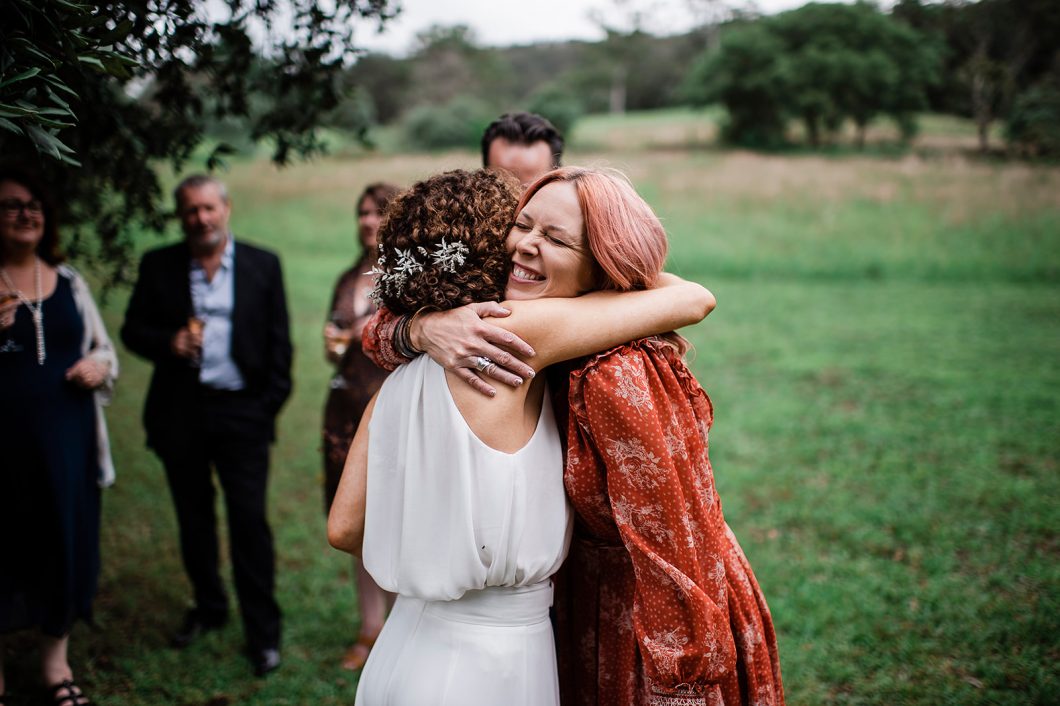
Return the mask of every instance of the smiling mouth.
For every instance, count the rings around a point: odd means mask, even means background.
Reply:
[[[528,270],[514,263],[511,273],[511,275],[517,279],[529,281],[543,281],[545,277],[534,272]]]

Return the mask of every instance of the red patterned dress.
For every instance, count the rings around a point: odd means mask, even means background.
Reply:
[[[644,339],[594,356],[570,376],[566,490],[576,512],[575,538],[563,572],[563,584],[557,598],[558,645],[564,704],[611,706],[630,704],[687,704],[777,706],[784,703],[776,639],[768,607],[739,544],[725,522],[708,457],[708,431],[713,419],[711,402],[673,347],[657,339]]]

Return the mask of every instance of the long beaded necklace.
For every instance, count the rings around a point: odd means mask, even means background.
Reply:
[[[46,357],[44,337],[42,284],[40,258],[35,256],[35,278],[36,300],[35,304],[28,300],[22,292],[16,288],[4,268],[0,268],[0,276],[9,290],[13,292],[18,298],[30,311],[34,326],[36,337],[38,365],[43,365]]]

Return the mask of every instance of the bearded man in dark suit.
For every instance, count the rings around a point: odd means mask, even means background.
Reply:
[[[250,659],[258,676],[270,672],[280,665],[281,613],[274,596],[275,556],[265,509],[270,445],[274,437],[274,419],[290,393],[292,352],[281,267],[277,255],[234,239],[228,227],[231,205],[224,183],[211,177],[198,175],[183,180],[174,192],[179,217],[185,237],[183,241],[145,254],[120,335],[127,347],[155,364],[143,414],[148,444],[163,462],[178,521],[183,562],[194,591],[195,603],[172,640],[175,647],[185,647],[203,632],[223,626],[228,619],[228,604],[218,567],[218,544],[212,474],[215,469],[226,503],[233,570]]]

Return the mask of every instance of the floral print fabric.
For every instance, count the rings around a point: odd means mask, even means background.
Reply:
[[[568,447],[565,487],[577,514],[575,540],[561,579],[557,615],[564,704],[688,704],[776,706],[784,703],[776,640],[768,607],[739,544],[725,522],[708,455],[708,432],[713,418],[710,400],[672,347],[657,339],[643,339],[596,356],[570,377]]]

